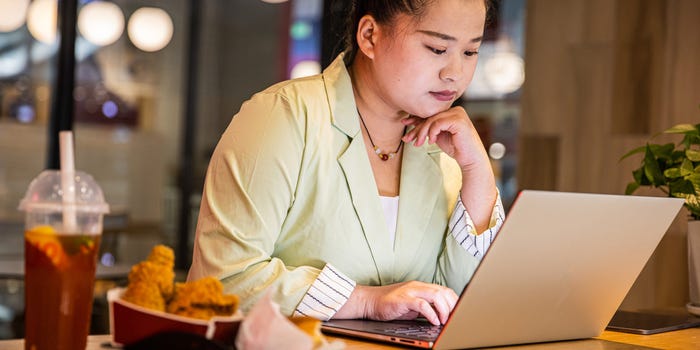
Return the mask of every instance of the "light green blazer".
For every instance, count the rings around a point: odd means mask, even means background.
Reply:
[[[455,161],[434,146],[417,147],[406,144],[403,152],[396,242],[391,241],[361,131],[350,78],[340,55],[322,74],[279,83],[255,95],[243,105],[222,136],[211,159],[205,182],[189,280],[214,275],[223,281],[226,292],[241,296],[243,310],[248,310],[267,289],[286,315],[290,315],[327,263],[362,285],[382,285],[411,280],[417,280],[449,286],[459,294],[470,278],[479,261],[466,252],[446,230],[449,217],[455,205],[461,185],[461,172]]]

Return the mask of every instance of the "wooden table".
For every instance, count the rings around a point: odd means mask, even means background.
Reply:
[[[623,343],[662,349],[700,349],[700,327],[681,330],[650,335],[638,335],[626,333],[609,331],[605,331],[598,339],[603,339],[612,342]]]
[[[642,349],[646,348],[657,349],[694,350],[700,349],[700,327],[651,335],[639,335],[609,331],[605,331],[599,337],[584,340],[536,344],[495,348],[488,349],[519,349],[568,350],[586,349],[607,350]],[[332,340],[340,340],[346,343],[346,350],[373,350],[396,349],[408,349],[405,347],[393,346],[389,344],[368,342],[344,337],[326,337]]]
[[[648,349],[662,349],[693,350],[700,349],[700,327],[651,335],[638,335],[608,331],[603,332],[600,337],[577,341],[558,342],[518,346],[506,347],[506,349],[515,349],[574,350],[579,349],[583,350],[592,349],[601,350]],[[382,343],[367,342],[345,337],[326,336],[331,341],[339,340],[345,343],[347,350],[375,350],[398,349],[408,349],[404,347],[394,346]],[[103,350],[108,348],[101,346],[111,340],[110,335],[90,335],[88,341],[87,350]],[[0,341],[0,350],[24,350],[22,339]]]

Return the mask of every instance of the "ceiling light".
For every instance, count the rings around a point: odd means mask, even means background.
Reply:
[[[127,29],[128,35],[133,44],[140,49],[144,51],[151,52],[157,51],[165,47],[170,41],[173,35],[173,23],[167,12],[159,8],[149,7],[142,7],[135,11],[129,19]]]
[[[94,44],[100,46],[105,46],[114,43],[123,33],[125,22],[124,16],[120,8],[115,4],[111,2],[99,1],[94,1],[83,6],[78,16],[78,28],[81,34],[85,39]]]
[[[19,28],[24,24],[29,4],[29,0],[0,0],[0,32],[11,32]]]
[[[35,0],[28,6],[27,21],[27,28],[34,38],[44,43],[50,44],[54,42],[56,38],[57,26],[57,0]]]

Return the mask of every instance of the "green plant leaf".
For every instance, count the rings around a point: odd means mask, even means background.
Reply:
[[[640,186],[637,182],[629,182],[627,186],[625,192],[626,195],[629,195],[634,193]]]
[[[671,157],[671,161],[676,164],[681,164],[684,159],[686,158],[685,155],[685,151],[683,150],[674,150],[672,153]]]
[[[648,144],[648,149],[650,149],[654,156],[658,158],[671,160],[675,147],[674,143],[668,143],[663,145],[653,144]]]
[[[678,168],[669,168],[664,171],[664,175],[666,178],[673,179],[682,177],[681,170]]]
[[[689,195],[685,196],[685,207],[688,209],[695,220],[700,220],[700,196],[698,195]]]
[[[646,144],[645,146],[641,146],[634,149],[630,151],[624,155],[618,160],[621,161],[629,157],[630,156],[635,154],[644,152],[646,149]]]
[[[694,219],[700,220],[700,124],[677,124],[661,133],[682,135],[681,141],[677,143],[656,144],[647,142],[645,146],[636,148],[628,152],[619,159],[622,160],[635,154],[644,152],[640,166],[632,171],[634,181],[626,185],[625,194],[631,194],[637,191],[641,186],[654,186],[670,196],[686,199],[684,205],[688,208]],[[650,138],[658,137],[659,133]]]
[[[691,181],[696,189],[696,192],[700,191],[700,173],[697,173],[697,172],[685,177],[686,180]],[[700,195],[700,193],[697,194]]]
[[[675,197],[684,197],[684,195],[695,195],[695,189],[692,182],[684,179],[680,179],[669,183],[669,194]]]
[[[693,165],[691,161],[687,159],[684,159],[681,165],[680,170],[680,174],[683,176],[687,176],[693,173],[694,171]]]
[[[646,177],[644,174],[644,170],[643,168],[639,168],[634,171],[633,172],[633,177],[638,185],[644,186],[648,186],[652,184],[651,183]]]
[[[686,149],[690,149],[692,145],[700,145],[700,124],[698,124],[694,126],[695,130],[686,132],[684,137],[681,143],[684,147]]]
[[[661,186],[665,184],[665,180],[662,172],[657,161],[652,152],[650,147],[647,147],[645,154],[644,163],[644,173],[647,179],[655,186]]]
[[[700,161],[700,151],[689,149],[688,148],[685,152],[686,157],[691,161],[696,162]]]
[[[700,131],[699,130],[695,128],[696,127],[690,124],[678,124],[664,131],[664,133],[686,134],[691,133],[697,133]]]

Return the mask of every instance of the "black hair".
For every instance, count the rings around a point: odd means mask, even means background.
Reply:
[[[349,14],[346,18],[345,30],[343,38],[344,50],[345,55],[344,60],[346,65],[352,64],[359,48],[357,43],[356,36],[359,22],[362,17],[368,14],[372,16],[380,24],[389,24],[400,14],[405,14],[417,19],[424,15],[428,7],[434,0],[350,0],[349,9]],[[491,7],[491,0],[484,0],[486,8],[488,14]]]

